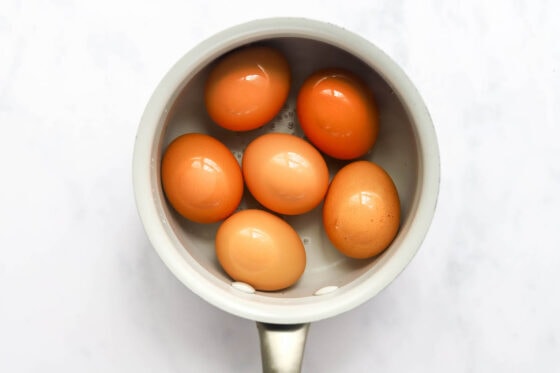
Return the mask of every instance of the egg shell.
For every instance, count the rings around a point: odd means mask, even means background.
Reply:
[[[342,253],[353,258],[369,258],[377,255],[387,248],[396,236],[400,223],[400,202],[396,187],[388,173],[377,164],[367,161],[355,161],[341,168],[335,175],[328,190],[323,207],[323,225],[330,242]]]
[[[309,141],[326,154],[334,158],[346,160],[355,159],[364,155],[372,148],[378,136],[379,126],[378,109],[372,92],[357,76],[350,72],[342,69],[324,69],[314,73],[307,78],[299,91],[297,101],[297,115],[302,129]]]
[[[237,161],[229,149],[218,140],[206,134],[194,133],[189,133],[181,136],[172,141],[165,151],[162,159],[161,172],[162,185],[166,196],[169,202],[178,213],[189,220],[200,223],[210,223],[219,221],[224,219],[233,213],[240,203],[244,188],[241,170]]]
[[[329,174],[325,160],[319,152],[309,143],[303,139],[293,135],[281,133],[269,133],[256,138],[250,143],[245,150],[242,161],[242,171],[247,187],[256,200],[269,209],[281,214],[290,215],[302,214],[311,210],[320,204],[328,188]]]
[[[284,55],[276,49],[265,46],[252,46],[236,50],[228,54],[218,61],[211,71],[207,80],[205,88],[205,103],[208,114],[215,123],[224,128],[236,131],[245,131],[255,129],[269,122],[281,109],[289,94],[291,74],[289,65]]]
[[[226,273],[234,280],[248,284],[258,290],[267,291],[274,291],[284,289],[296,283],[305,270],[306,260],[306,255],[304,246],[296,231],[286,222],[280,218],[266,211],[254,209],[250,209],[237,212],[224,221],[218,229],[215,241],[216,254],[219,262]]]

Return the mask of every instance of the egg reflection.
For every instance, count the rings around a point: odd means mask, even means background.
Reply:
[[[204,171],[209,172],[215,174],[222,172],[221,168],[211,159],[207,158],[197,157],[198,158],[194,158],[191,164],[192,168],[202,168]]]
[[[376,208],[381,201],[381,197],[378,195],[369,191],[363,191],[352,195],[349,199],[350,205],[356,205],[372,209]]]
[[[347,104],[350,102],[346,96],[340,90],[334,89],[328,88],[330,89],[322,89],[321,88],[320,93],[325,96],[331,96],[337,99],[338,100],[342,100],[339,102],[343,102]]]
[[[240,231],[240,235],[246,236],[252,240],[255,240],[264,241],[266,236],[261,230],[253,228],[245,228]]]
[[[306,172],[312,167],[310,163],[303,157],[299,154],[292,152],[281,153],[276,155],[272,157],[272,162],[281,167],[287,167],[295,170],[298,172]]]

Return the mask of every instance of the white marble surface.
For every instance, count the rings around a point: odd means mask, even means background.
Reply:
[[[305,372],[560,372],[560,198],[560,48],[559,3],[554,1],[280,1],[276,2],[222,1],[160,1],[156,2],[3,0],[0,7],[0,162],[2,173],[0,206],[0,372],[259,372],[260,364],[255,324],[215,309],[188,291],[170,274],[150,246],[136,214],[131,187],[131,156],[137,123],[152,90],[169,67],[192,46],[221,29],[250,19],[279,15],[304,16],[334,22],[371,40],[399,62],[417,85],[432,114],[440,142],[442,162],[441,194],[434,222],[422,248],[408,269],[384,292],[361,307],[311,326],[304,363]]]

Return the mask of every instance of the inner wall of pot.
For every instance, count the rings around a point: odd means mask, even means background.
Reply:
[[[161,148],[163,152],[172,140],[185,133],[201,132],[215,137],[227,145],[240,162],[245,147],[251,140],[267,132],[284,132],[303,137],[295,112],[297,93],[305,78],[317,69],[329,67],[346,68],[361,77],[374,93],[380,112],[380,129],[378,138],[372,150],[362,158],[378,163],[390,174],[396,185],[401,202],[401,227],[407,227],[418,182],[417,177],[418,161],[416,144],[411,123],[403,106],[388,84],[365,63],[342,50],[319,41],[297,38],[276,38],[257,42],[261,45],[270,45],[282,51],[289,61],[292,73],[292,84],[288,100],[279,114],[269,123],[259,129],[247,132],[233,132],[221,128],[209,118],[204,106],[204,85],[212,64],[201,70],[187,83],[174,104],[163,134]],[[296,229],[306,247],[307,265],[304,273],[298,282],[290,288],[277,292],[262,292],[265,296],[294,298],[310,296],[319,289],[329,286],[343,287],[360,276],[374,274],[378,259],[396,249],[403,233],[402,229],[390,248],[378,257],[364,260],[358,260],[345,257],[332,246],[322,228],[321,205],[307,214],[296,216],[281,216]],[[176,213],[167,203],[163,208],[170,227],[183,247],[182,255],[192,257],[211,274],[227,285],[233,281],[221,268],[215,256],[214,239],[220,223],[200,224],[189,221]],[[256,202],[245,187],[245,193],[239,209],[254,208],[265,209]],[[332,175],[347,162],[325,157]]]

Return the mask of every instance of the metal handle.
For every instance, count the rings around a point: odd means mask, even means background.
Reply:
[[[259,333],[263,373],[297,373],[301,372],[301,368],[305,344],[309,326],[309,323],[288,325],[280,325],[257,322],[257,326]]]

